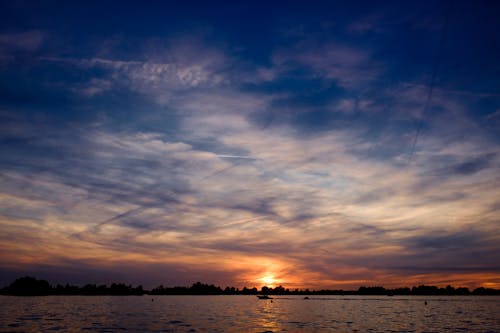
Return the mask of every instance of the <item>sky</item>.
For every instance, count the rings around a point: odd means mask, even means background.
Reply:
[[[19,276],[30,275],[57,283],[133,283],[147,287],[189,285],[197,281],[224,286],[353,289],[363,286],[401,287],[423,284],[500,288],[500,6],[498,1],[275,1],[269,2],[119,1],[0,1],[0,285],[6,285]]]

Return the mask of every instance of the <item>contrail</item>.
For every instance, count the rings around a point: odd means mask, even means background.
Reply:
[[[231,165],[215,171],[201,178],[198,182],[202,182],[209,178],[210,178],[225,172],[231,169],[240,165],[237,161],[236,163]],[[223,158],[239,159],[254,160],[259,160],[258,158],[254,158],[249,156],[231,155],[220,154],[216,154],[216,156]]]
[[[202,182],[206,180],[207,179],[222,173],[235,167],[239,165],[238,164],[234,164],[229,166],[215,171],[200,179],[198,182]]]
[[[500,97],[500,93],[484,92],[478,92],[463,90],[451,89],[434,87],[434,91],[437,92],[449,94],[462,95],[476,97]],[[425,85],[417,83],[400,81],[399,84],[403,86],[409,87],[420,88],[422,89],[429,88]]]
[[[415,134],[410,153],[408,161],[408,164],[410,164],[414,155],[416,146],[423,127],[423,120],[428,111],[432,97],[435,85],[437,74],[442,58],[442,52],[443,46],[445,41],[448,28],[450,15],[453,3],[451,0],[446,13],[445,21],[443,25],[441,38],[438,47],[436,51],[436,61],[435,61],[431,78],[428,92],[424,106],[421,119],[418,125],[417,130]]]
[[[99,232],[100,228],[108,224],[119,220],[123,218],[153,207],[143,206],[140,207],[134,208],[126,211],[122,213],[116,215],[93,226],[90,227],[85,230],[73,233],[69,236],[79,239],[82,234],[89,232]]]
[[[230,222],[225,224],[218,225],[219,228],[223,228],[231,226],[239,225],[240,224],[244,224],[262,219],[271,216],[269,215],[259,215],[261,216],[252,217],[239,220]]]
[[[257,160],[257,158],[254,158],[250,156],[234,155],[217,154],[215,155],[221,158],[229,158],[240,159]]]
[[[125,217],[136,214],[148,209],[158,207],[162,207],[165,203],[157,203],[159,204],[145,205],[130,209],[122,213],[117,214],[110,218],[100,222],[99,223],[84,231],[74,233],[70,236],[78,238],[81,234],[89,231],[90,230],[97,231],[103,226],[113,222],[118,221]],[[205,176],[198,180],[198,182],[202,182],[210,178],[225,172],[231,169],[240,165],[241,164],[236,163],[215,171]],[[218,154],[217,154],[215,155],[222,158],[242,159],[251,160],[257,160],[259,159],[248,156]],[[174,196],[178,193],[172,191],[168,191],[170,195]]]

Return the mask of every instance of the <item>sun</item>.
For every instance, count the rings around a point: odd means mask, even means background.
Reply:
[[[274,287],[277,283],[277,281],[273,275],[265,275],[258,279],[258,280],[262,282],[265,286],[270,287]]]

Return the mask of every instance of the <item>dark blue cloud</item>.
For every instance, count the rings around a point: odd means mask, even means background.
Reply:
[[[489,155],[482,156],[466,161],[454,166],[453,169],[454,172],[461,175],[468,175],[473,174],[482,170],[490,166],[492,161],[496,156],[495,154],[487,154]]]

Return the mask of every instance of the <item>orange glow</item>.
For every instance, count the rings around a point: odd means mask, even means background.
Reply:
[[[278,282],[273,275],[267,274],[258,279],[258,281],[263,283],[266,286],[271,287],[273,288],[279,284]]]
[[[39,222],[26,219],[11,220],[0,215],[0,224],[3,228],[0,237],[0,261],[2,268],[21,271],[33,265],[45,265],[67,270],[66,264],[81,263],[98,270],[120,269],[118,267],[160,267],[166,270],[170,267],[182,268],[187,272],[208,272],[216,267],[216,271],[211,278],[200,282],[226,286],[260,288],[264,286],[275,288],[280,285],[290,289],[333,289],[354,290],[362,286],[382,285],[386,288],[411,287],[423,284],[444,287],[448,285],[472,289],[482,286],[486,288],[500,288],[500,275],[496,272],[404,274],[378,269],[338,265],[320,272],[301,267],[302,260],[292,260],[282,256],[256,256],[249,254],[222,252],[212,249],[202,248],[192,248],[190,244],[183,244],[184,233],[171,231],[136,235],[134,242],[143,252],[125,251],[120,247],[109,246],[118,233],[128,234],[129,229],[119,225],[105,225],[96,233],[88,231],[84,224],[76,222],[69,226],[61,222],[59,218],[52,216],[45,216],[41,227]],[[214,235],[203,235],[204,242],[214,242],[235,236],[221,232]],[[397,250],[389,247],[381,247],[382,250],[392,253]],[[342,253],[347,257],[352,255],[346,244],[346,248]],[[176,248],[162,247],[164,243],[176,244]],[[315,265],[321,266],[322,259],[318,256]],[[219,272],[224,272],[224,278],[217,279]],[[168,285],[170,281],[160,282]],[[273,234],[277,239],[279,234]]]

